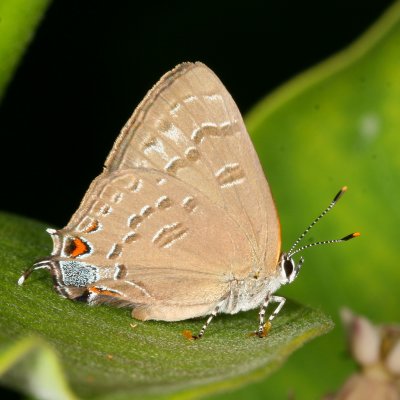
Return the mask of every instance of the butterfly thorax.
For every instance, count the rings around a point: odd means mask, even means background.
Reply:
[[[230,290],[229,294],[224,302],[221,306],[220,311],[225,313],[232,314],[253,309],[261,305],[264,301],[268,293],[274,293],[282,285],[280,273],[272,276],[249,276],[244,279],[239,280],[235,279],[231,281]]]

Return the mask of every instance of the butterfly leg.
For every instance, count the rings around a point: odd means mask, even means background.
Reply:
[[[286,301],[285,297],[277,296],[272,296],[269,292],[260,308],[259,317],[259,324],[258,331],[254,334],[261,338],[267,335],[271,327],[271,322],[281,310]],[[277,307],[269,317],[267,323],[264,323],[265,312],[270,302],[279,303]]]
[[[185,330],[183,333],[183,335],[189,339],[198,339],[202,338],[207,328],[211,322],[212,320],[217,314],[219,310],[220,306],[217,306],[209,316],[207,320],[200,330],[198,335],[192,335],[191,331]]]

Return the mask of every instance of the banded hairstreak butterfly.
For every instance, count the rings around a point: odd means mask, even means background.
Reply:
[[[137,319],[175,321],[204,316],[209,317],[197,336],[185,332],[189,338],[200,338],[217,312],[231,314],[260,307],[258,329],[253,333],[260,337],[265,336],[273,319],[285,304],[285,298],[273,294],[279,287],[295,280],[303,263],[303,258],[296,264],[293,255],[313,245],[345,241],[359,235],[355,233],[341,239],[314,243],[297,248],[299,242],[320,218],[332,208],[347,188],[342,188],[329,206],[303,233],[288,252],[281,253],[280,222],[269,187],[239,111],[231,96],[216,75],[202,63],[182,63],[164,75],[148,93],[123,128],[106,160],[104,170],[91,184],[78,209],[64,229],[47,229],[53,241],[53,250],[50,256],[37,262],[20,277],[18,283],[22,284],[32,271],[44,268],[50,270],[56,291],[62,296],[92,304],[107,303],[132,307],[132,316]],[[270,302],[279,304],[264,323],[265,311]]]

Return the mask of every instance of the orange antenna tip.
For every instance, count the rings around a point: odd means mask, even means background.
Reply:
[[[336,195],[333,201],[333,203],[336,203],[342,196],[347,190],[347,186],[343,186],[341,189]]]
[[[350,234],[346,236],[339,240],[343,241],[346,241],[352,239],[361,235],[360,232],[357,232]]]

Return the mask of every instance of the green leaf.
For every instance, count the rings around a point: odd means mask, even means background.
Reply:
[[[51,0],[37,0],[33,1],[19,0],[1,0],[0,5],[0,98],[1,101],[5,90],[14,73],[19,62],[31,40],[38,25],[46,9]]]
[[[350,232],[361,231],[363,236],[345,244],[316,248],[304,252],[305,263],[299,276],[293,284],[282,288],[281,293],[313,307],[320,307],[337,321],[339,308],[346,305],[376,322],[399,321],[399,296],[400,268],[397,261],[400,219],[400,3],[396,2],[375,25],[350,47],[292,80],[259,103],[248,116],[247,123],[269,179],[281,218],[284,249],[288,249],[301,231],[331,199],[340,186],[348,185],[349,190],[333,211],[310,232],[310,241],[341,237]],[[280,371],[265,382],[246,387],[232,395],[218,396],[218,400],[232,398],[262,398],[285,399],[290,392],[297,400],[317,399],[339,387],[355,368],[349,357],[345,358],[346,346],[343,330],[335,329],[332,333],[320,338],[294,354]]]
[[[310,339],[328,331],[331,327],[331,321],[318,311],[289,302],[274,324],[267,338],[262,340],[249,336],[249,332],[257,327],[257,310],[232,316],[222,315],[214,320],[203,340],[190,342],[181,335],[184,329],[198,331],[202,324],[203,320],[193,320],[174,323],[133,321],[129,309],[118,309],[105,306],[94,307],[60,298],[52,289],[52,283],[48,271],[38,271],[21,287],[17,285],[17,280],[25,268],[32,264],[37,257],[49,254],[51,241],[45,231],[45,225],[30,220],[0,213],[0,262],[2,277],[0,284],[0,344],[10,346],[0,359],[0,373],[2,364],[11,367],[21,355],[21,348],[28,347],[25,353],[32,352],[31,348],[19,340],[27,335],[35,335],[55,349],[67,374],[70,385],[79,398],[126,399],[165,395],[169,393],[178,393],[178,398],[189,398],[237,386],[266,376],[279,367],[292,352]],[[17,367],[0,379],[6,385],[26,393],[36,394],[26,382],[32,382],[32,377],[27,376],[27,368]],[[33,368],[37,381],[35,387],[45,384],[46,379]],[[69,398],[65,382],[57,386],[64,388],[58,398]],[[18,355],[10,363],[5,356],[11,352]],[[36,361],[36,368],[45,368]]]

